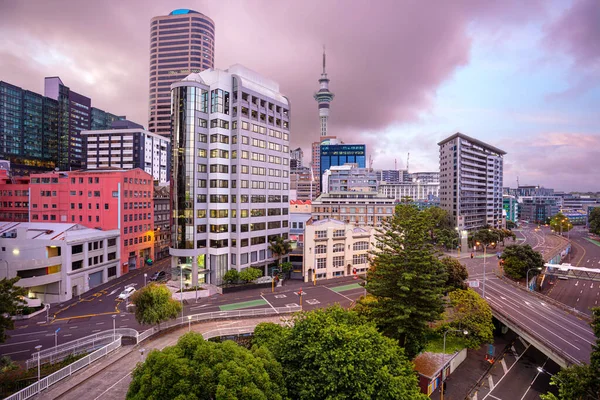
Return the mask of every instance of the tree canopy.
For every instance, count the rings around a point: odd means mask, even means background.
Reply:
[[[465,285],[464,281],[468,278],[468,272],[465,265],[461,264],[460,261],[453,257],[443,257],[441,261],[446,271],[447,276],[446,285],[445,285],[447,290],[450,291],[458,289],[464,289]]]
[[[199,333],[188,333],[181,337],[176,345],[162,350],[149,353],[145,362],[138,364],[133,373],[133,378],[126,398],[130,400],[191,399],[205,400],[224,399],[255,400],[253,399],[275,400],[288,399],[281,366],[266,347],[249,350],[231,341],[220,343],[205,341]]]
[[[519,280],[525,278],[528,270],[531,269],[530,276],[532,276],[539,273],[544,264],[544,260],[541,254],[533,249],[529,244],[524,245],[512,245],[506,246],[502,254],[503,266],[506,275],[516,280]]]
[[[560,212],[551,218],[549,223],[552,229],[557,233],[565,233],[569,231],[573,228],[573,225],[567,217]]]
[[[411,362],[405,356],[402,348],[393,340],[382,335],[376,328],[375,324],[368,322],[356,312],[344,310],[338,305],[325,310],[321,309],[296,315],[292,327],[279,327],[269,323],[260,324],[256,327],[253,342],[255,346],[269,348],[280,362],[286,374],[289,398],[301,400],[341,399],[404,399],[408,400],[427,399],[419,390],[417,383],[417,377]]]
[[[173,299],[170,291],[166,286],[153,282],[133,294],[131,300],[135,307],[135,318],[139,323],[152,325],[160,323],[176,317],[181,311],[181,304],[177,301]]]
[[[596,337],[596,344],[592,346],[592,350],[590,364],[586,364],[571,366],[560,371],[551,378],[550,384],[558,387],[558,396],[550,393],[541,396],[541,400],[569,400],[573,399],[590,400],[600,398],[600,308],[592,308],[592,321],[591,325]]]
[[[589,220],[589,228],[590,232],[595,234],[600,235],[600,207],[594,207],[591,211],[589,217],[588,222]]]
[[[280,236],[276,236],[273,241],[269,242],[269,249],[276,258],[277,260],[277,265],[279,265],[282,257],[289,253],[291,250],[291,245],[289,241]]]
[[[447,278],[445,267],[436,255],[429,241],[430,221],[428,214],[411,205],[399,204],[393,217],[385,220],[377,231],[377,249],[372,252],[373,261],[367,275],[366,289],[375,300],[363,304],[363,309],[368,308],[367,315],[371,316],[383,333],[398,340],[410,357],[416,355],[424,346],[429,328],[428,323],[440,319],[444,309],[442,298]]]
[[[0,343],[5,342],[8,336],[5,331],[14,329],[14,323],[11,317],[13,315],[25,304],[23,297],[27,295],[26,289],[16,285],[20,278],[18,277],[8,279],[5,278],[0,281]]]
[[[236,283],[239,279],[239,273],[236,268],[232,268],[227,271],[223,276],[223,281],[230,284]]]
[[[494,328],[492,320],[492,312],[490,307],[486,301],[473,290],[468,289],[466,290],[456,290],[448,294],[452,305],[447,311],[447,318],[449,325],[456,329],[463,329],[469,332],[467,339],[470,348],[477,348],[484,343],[491,343],[493,340],[493,332]]]
[[[239,279],[245,282],[249,282],[254,280],[262,276],[262,273],[259,269],[250,267],[242,270],[239,274]]]

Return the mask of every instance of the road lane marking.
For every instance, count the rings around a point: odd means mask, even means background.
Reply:
[[[112,385],[98,396],[95,398],[93,399],[96,400],[97,400],[109,391],[126,378],[130,376],[131,375],[131,371],[129,372],[115,383]]]
[[[98,332],[102,331],[99,329],[97,330],[92,330],[92,333]]]
[[[260,297],[278,314],[279,314],[279,313],[275,307],[261,294],[261,296]]]
[[[328,287],[325,287],[332,292],[337,294],[351,301],[352,302],[356,301],[352,299],[347,296]]]
[[[490,375],[488,375],[488,384],[490,388],[490,390],[491,392],[494,388],[495,387],[492,376]],[[485,400],[485,397],[484,398]]]
[[[104,322],[99,322],[94,325],[101,325],[106,323]]]
[[[69,337],[73,335],[71,334],[66,334],[61,336],[65,337]]]
[[[69,327],[69,329],[75,329],[79,327],[77,326],[73,326]]]
[[[526,352],[531,345],[528,345],[524,352],[516,358],[516,360],[511,366],[508,370],[499,380],[496,384],[497,385],[506,377],[512,368],[517,364],[520,359]],[[498,398],[492,395],[491,394],[492,390],[490,390],[490,392],[485,396],[484,396],[482,400],[484,400],[489,396],[496,398]],[[492,376],[487,376],[490,377]]]
[[[32,340],[21,342],[13,343],[0,345],[0,347],[13,346],[29,343],[37,342],[41,340],[37,339],[34,339],[36,340]]]
[[[29,350],[21,350],[23,351],[19,351],[8,353],[4,353],[5,356],[9,355],[22,353],[31,351]]]
[[[504,373],[505,375],[508,371],[508,367],[507,369],[506,363],[504,359],[501,359],[500,361],[504,371]]]
[[[12,337],[23,336],[37,334],[43,334],[49,332],[47,331],[40,331],[38,332],[34,332],[18,334],[14,334],[10,335]]]

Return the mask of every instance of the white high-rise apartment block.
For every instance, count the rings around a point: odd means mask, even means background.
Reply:
[[[400,183],[388,183],[382,182],[378,188],[378,192],[397,201],[402,201],[406,199],[417,201],[429,200],[431,198],[438,198],[440,190],[440,183],[436,182],[420,183],[422,182]]]
[[[459,230],[476,230],[488,225],[495,228],[502,227],[503,196],[502,192],[503,180],[503,157],[507,152],[461,133],[457,133],[438,143],[440,147],[440,206],[450,214]]]
[[[274,259],[268,250],[269,244],[276,236],[289,237],[289,148],[290,106],[287,98],[280,93],[278,84],[240,65],[235,65],[224,71],[212,69],[193,74],[172,85],[173,113],[171,199],[174,218],[172,222],[172,266],[190,270],[192,286],[203,282],[219,284],[228,269],[242,269],[252,266],[266,270]]]
[[[167,183],[170,177],[170,138],[144,130],[142,126],[128,121],[115,121],[112,125],[113,129],[82,131],[81,134],[84,139],[84,148],[86,152],[86,163],[87,169],[104,169],[112,167],[122,169],[130,169],[139,168],[151,175],[156,182]]]

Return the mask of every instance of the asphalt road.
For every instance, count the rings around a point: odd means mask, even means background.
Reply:
[[[544,293],[557,300],[584,313],[591,314],[591,308],[599,306],[600,298],[600,282],[574,279],[565,280],[561,280],[554,278],[549,278],[544,286]],[[566,263],[571,263],[573,266],[600,269],[600,246],[597,244],[587,239],[588,235],[586,230],[578,228],[569,233],[572,246],[572,252],[561,262]]]
[[[113,322],[116,328],[130,328],[142,331],[151,327],[141,325],[136,321],[134,315],[126,310],[125,302],[116,299],[125,286],[133,285],[137,288],[144,286],[144,272],[149,276],[158,269],[170,270],[169,260],[163,260],[150,267],[130,273],[91,290],[79,299],[75,299],[63,304],[52,306],[50,310],[50,322],[46,322],[46,314],[15,323],[15,330],[8,332],[9,336],[8,340],[0,345],[0,355],[8,355],[14,360],[27,360],[36,351],[35,346],[40,345],[45,348],[55,346],[55,341],[59,344],[113,328]],[[303,288],[303,309],[308,310],[338,303],[346,307],[361,296],[365,291],[350,277],[318,282],[317,287],[300,281],[287,281],[281,288],[275,288],[275,293],[271,293],[270,289],[254,289],[241,292],[219,295],[188,302],[184,300],[184,315],[190,315],[230,309],[284,307],[288,304],[300,304],[300,299],[296,292]],[[337,286],[346,289],[337,292],[331,289]],[[58,335],[54,333],[60,328]],[[246,302],[252,302],[250,307]]]

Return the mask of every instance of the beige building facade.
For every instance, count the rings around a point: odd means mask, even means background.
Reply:
[[[335,219],[326,219],[317,221],[308,221],[305,230],[303,276],[306,283],[315,279],[320,280],[353,275],[366,273],[369,267],[369,251],[374,248],[376,230],[371,227],[360,227],[353,224],[347,224]]]
[[[380,226],[384,218],[393,216],[395,205],[395,200],[384,195],[374,192],[331,192],[333,193],[322,194],[312,202],[312,216],[313,220],[318,221],[326,219],[334,219],[359,226]]]

